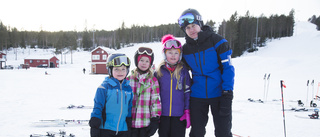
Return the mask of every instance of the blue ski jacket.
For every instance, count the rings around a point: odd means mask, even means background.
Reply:
[[[213,98],[221,96],[222,91],[227,90],[233,90],[235,73],[233,65],[231,63],[231,58],[232,50],[229,45],[226,39],[219,35],[214,33],[211,27],[207,26],[203,26],[202,31],[198,33],[198,38],[199,39],[195,40],[187,36],[185,38],[186,42],[183,46],[183,59],[192,71],[192,77],[193,83],[191,87],[191,97],[200,98]]]
[[[92,114],[91,112],[91,117],[96,117],[102,120],[101,121],[100,129],[106,129],[118,132],[119,131],[128,131],[126,121],[126,117],[131,117],[132,101],[133,96],[131,86],[130,88],[129,81],[125,79],[121,83],[116,79],[112,77],[106,77],[102,84],[97,88],[96,94],[94,100],[94,106]]]

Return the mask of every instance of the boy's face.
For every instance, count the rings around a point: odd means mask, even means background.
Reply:
[[[121,67],[113,67],[112,72],[113,77],[120,81],[124,79],[126,77],[127,73],[127,66],[126,68],[123,64]]]
[[[138,68],[143,71],[145,71],[149,69],[150,65],[150,61],[148,57],[143,57],[145,56],[141,57],[141,58],[138,63]]]

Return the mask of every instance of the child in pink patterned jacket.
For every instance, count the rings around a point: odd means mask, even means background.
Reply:
[[[161,114],[161,108],[159,90],[159,84],[157,78],[153,76],[153,73],[151,68],[151,64],[153,64],[154,56],[152,49],[145,47],[140,47],[136,52],[134,58],[137,68],[131,72],[131,74],[128,78],[130,81],[130,85],[132,89],[134,95],[132,104],[132,120],[131,137],[149,137],[155,134],[159,126],[159,118]]]

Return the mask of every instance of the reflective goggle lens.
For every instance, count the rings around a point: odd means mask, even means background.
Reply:
[[[111,63],[113,64],[110,66],[118,67],[123,66],[121,65],[130,66],[130,61],[128,57],[124,56],[121,56],[114,58]]]
[[[153,54],[152,49],[143,47],[140,47],[138,50],[138,54],[146,54],[150,56]]]
[[[168,41],[164,44],[164,48],[167,49],[171,49],[173,47],[179,49],[177,48],[181,48],[181,46],[182,46],[180,42],[175,40],[170,40]]]
[[[192,13],[188,13],[184,15],[182,15],[178,20],[178,24],[179,22],[180,27],[183,27],[188,24],[192,24],[195,20],[195,18]]]

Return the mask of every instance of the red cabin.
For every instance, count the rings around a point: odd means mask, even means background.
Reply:
[[[6,66],[6,62],[7,58],[6,60],[6,54],[1,52],[0,53],[0,69],[3,69],[3,67]],[[4,62],[4,65],[3,64]]]
[[[106,68],[106,65],[108,56],[107,49],[103,47],[99,47],[101,46],[98,47],[91,51],[91,69],[93,74],[108,74],[108,72]]]
[[[24,64],[29,66],[30,67],[35,67],[48,68],[46,67],[53,68],[59,68],[59,60],[56,56],[50,57],[45,57],[41,56],[39,57],[28,57],[24,59]]]

